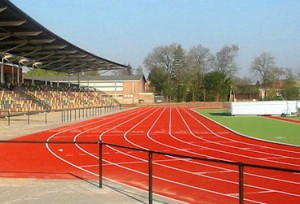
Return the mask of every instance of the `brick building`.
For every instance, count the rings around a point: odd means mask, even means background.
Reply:
[[[103,95],[107,95],[111,96],[119,102],[119,103],[124,104],[152,103],[154,103],[154,94],[149,92],[149,84],[143,75],[135,75],[126,76],[128,75],[98,76],[88,76],[82,75],[78,77],[70,76],[45,77],[35,77],[33,78],[24,76],[25,81],[30,82],[37,84],[42,84],[52,86],[54,87],[59,86],[74,86],[78,87],[82,90],[92,90],[99,91],[103,92]]]
[[[153,93],[148,92],[149,88],[145,78],[143,75],[132,76],[116,76],[104,76],[90,77],[90,76],[80,79],[79,86],[81,88],[87,88],[103,92],[108,95],[112,96],[114,98],[122,104],[127,104],[150,103],[154,103],[154,97]],[[77,83],[74,81],[69,81],[72,83]]]

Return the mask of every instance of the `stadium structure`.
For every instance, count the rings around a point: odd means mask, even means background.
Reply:
[[[0,74],[0,78],[1,86],[12,92],[1,92],[2,97],[1,112],[16,112],[32,110],[42,110],[46,108],[39,104],[48,103],[49,106],[58,107],[51,104],[57,102],[45,101],[45,98],[55,98],[56,95],[62,95],[66,98],[60,100],[65,102],[65,107],[78,107],[84,105],[77,102],[77,106],[73,104],[69,104],[74,94],[65,92],[71,89],[76,91],[76,86],[81,89],[99,91],[92,95],[89,93],[90,97],[98,96],[90,101],[96,100],[102,101],[106,98],[110,98],[114,97],[114,99],[107,99],[118,103],[133,104],[144,102],[151,102],[151,96],[153,101],[153,95],[145,93],[145,78],[142,76],[124,76],[120,78],[112,77],[106,77],[102,84],[95,88],[95,84],[100,84],[101,78],[94,78],[90,80],[83,76],[82,73],[93,71],[109,71],[114,70],[127,69],[127,66],[111,61],[95,55],[74,45],[58,36],[41,25],[18,8],[9,1],[5,0],[0,2],[0,55],[1,59]],[[35,69],[42,69],[48,71],[62,72],[73,77],[67,79],[65,78],[59,81],[45,78],[36,80],[32,76],[31,80],[24,78],[22,73],[24,68]],[[43,89],[47,89],[47,94],[43,93],[33,93],[24,88],[34,86]],[[26,98],[28,99],[24,104],[20,98]],[[42,99],[43,102],[36,102]],[[92,87],[87,87],[90,83]],[[100,105],[100,102],[94,104]],[[55,87],[51,85],[55,83]]]
[[[93,77],[80,74],[89,71],[128,69],[125,65],[99,57],[66,41],[45,28],[18,8],[8,0],[0,0],[0,55],[1,59],[0,74],[0,120],[1,124],[0,145],[0,177],[1,181],[0,202],[61,203],[173,203],[217,204],[248,203],[259,204],[300,203],[300,152],[298,145],[259,139],[239,133],[213,120],[221,116],[223,121],[231,122],[235,117],[228,118],[221,109],[225,106],[222,102],[163,103],[162,98],[157,98],[160,103],[148,105],[153,99],[153,94],[147,92],[148,84],[144,76],[107,76]],[[257,124],[252,130],[261,127],[267,129],[270,123],[276,124],[272,128],[284,127],[284,133],[276,137],[285,140],[290,130],[297,134],[293,139],[299,135],[299,120],[269,116],[258,118],[249,118]],[[23,77],[22,70],[29,67],[34,69],[67,73],[53,78]],[[253,113],[252,109],[275,110],[264,106],[249,107],[253,103],[231,106],[234,115]],[[299,112],[299,102],[291,104],[275,104],[284,114]],[[141,104],[140,107],[122,109],[120,104]],[[37,181],[44,181],[43,185],[38,186],[34,194],[32,190]],[[113,195],[105,196],[108,189],[115,191]],[[58,190],[52,181],[63,184]],[[237,126],[245,125],[239,116]],[[56,117],[51,119],[49,126],[47,117]],[[65,187],[66,183],[71,183],[71,187]],[[249,112],[243,112],[246,105]],[[8,136],[11,131],[16,135]],[[205,111],[212,112],[205,115]]]

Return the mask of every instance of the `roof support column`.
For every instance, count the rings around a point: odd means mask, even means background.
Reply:
[[[47,78],[48,70],[46,70],[45,73],[45,86],[47,86]]]
[[[32,72],[33,70],[32,75],[32,83],[30,84],[34,85],[35,84],[34,79],[35,74],[34,69],[33,67]]]
[[[87,76],[87,92],[89,92],[89,78]]]
[[[11,73],[12,75],[11,80],[11,84],[14,85],[15,81],[14,72],[15,68],[14,64],[11,68]]]
[[[20,74],[21,68],[20,67],[16,67],[17,75],[17,83],[18,87],[20,84]]]
[[[80,73],[78,71],[77,75],[78,83],[78,90],[80,90]]]
[[[57,72],[57,89],[59,86],[59,72]]]
[[[4,82],[4,58],[3,56],[1,62],[1,67],[0,74],[1,76],[0,77],[0,81],[2,85]]]

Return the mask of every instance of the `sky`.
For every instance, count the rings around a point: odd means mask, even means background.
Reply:
[[[208,48],[214,54],[227,45],[237,44],[240,49],[237,61],[240,70],[238,74],[241,77],[251,77],[249,69],[254,58],[263,52],[270,52],[275,58],[276,64],[281,67],[291,68],[300,72],[300,0],[11,0],[16,6],[49,30],[66,40],[83,49],[99,56],[125,65],[130,64],[133,68],[144,67],[143,62],[147,55],[152,52],[155,47],[179,43],[187,51],[194,46],[201,45]]]

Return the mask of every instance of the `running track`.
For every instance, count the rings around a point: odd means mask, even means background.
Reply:
[[[238,135],[187,108],[165,107],[158,108],[150,107],[144,107],[130,110],[35,134],[16,139],[20,140],[77,141],[96,141],[100,139],[105,142],[118,144],[133,147],[186,155],[250,163],[296,169],[300,169],[300,148],[260,141]],[[238,170],[236,166],[196,161],[189,159],[181,159],[172,157],[153,155],[154,189],[155,193],[188,203],[238,203]],[[74,175],[89,179],[97,179],[98,173],[98,145],[42,144],[0,144],[0,155],[6,155],[6,159],[0,159],[0,177],[17,177],[54,178],[72,179]],[[296,174],[250,168],[245,168],[245,203],[300,203],[300,175]],[[106,146],[104,150],[104,177],[110,179],[143,189],[147,190],[148,181],[147,172],[147,154],[130,150],[118,149]]]
[[[263,117],[271,118],[276,120],[280,120],[288,122],[300,124],[300,120],[298,120],[290,118],[275,116],[265,116]]]

